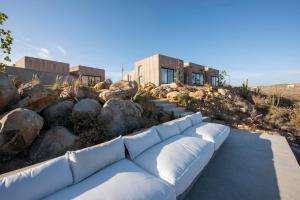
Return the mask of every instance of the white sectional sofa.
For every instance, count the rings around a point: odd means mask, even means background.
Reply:
[[[181,132],[184,135],[198,137],[211,142],[214,143],[215,149],[216,150],[218,150],[220,146],[221,146],[228,136],[230,132],[230,128],[227,126],[221,124],[204,122],[198,119],[202,119],[202,116],[200,112],[197,113],[189,116],[187,116],[192,122],[192,126],[188,128]]]
[[[224,125],[202,122],[201,112],[153,127],[138,134],[116,138],[108,142],[91,147],[76,151],[68,152],[64,155],[28,169],[0,176],[0,199],[6,200],[23,199],[21,200],[38,199],[97,199],[112,200],[116,199],[135,200],[169,200],[182,199],[188,190],[210,160],[215,152],[221,145],[228,136],[230,129]],[[124,143],[128,151],[128,158],[125,157],[125,150]]]

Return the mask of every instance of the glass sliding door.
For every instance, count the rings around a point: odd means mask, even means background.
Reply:
[[[218,81],[219,83],[218,76],[211,76],[211,85],[214,86],[218,86],[219,85]]]
[[[175,81],[176,71],[176,70],[168,68],[166,68],[162,67],[160,71],[161,81],[160,79],[161,84],[166,84],[171,83]]]
[[[204,85],[204,75],[201,73],[192,73],[192,84],[199,85]]]

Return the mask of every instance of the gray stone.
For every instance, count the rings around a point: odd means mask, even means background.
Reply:
[[[91,132],[95,133],[98,132],[100,124],[98,123],[97,118],[101,111],[101,106],[96,100],[90,99],[84,99],[80,101],[73,107],[72,115],[73,129],[76,134],[80,135],[86,132]]]
[[[19,88],[19,92],[24,98],[17,103],[16,107],[25,108],[32,110],[36,112],[40,112],[47,107],[57,102],[59,98],[59,95],[57,91],[51,90],[46,88],[42,85],[38,84],[34,85],[29,83],[24,85],[23,85]]]
[[[63,126],[70,127],[72,123],[71,121],[71,117],[72,111],[74,105],[73,101],[64,101],[57,103],[45,109],[42,114],[46,121],[48,126],[52,127],[57,126]]]
[[[43,159],[47,159],[63,154],[68,150],[75,147],[78,139],[78,136],[76,136],[69,131],[69,130],[62,126],[57,126],[47,131],[38,138],[30,150],[30,158],[35,161]]]
[[[34,140],[39,134],[44,122],[43,118],[33,111],[26,109],[18,108],[13,110],[8,113],[0,120],[0,124],[2,124],[0,131],[0,152],[6,154],[13,155],[18,153],[22,151],[32,144]]]
[[[0,113],[2,113],[6,111],[10,108],[10,106],[18,102],[18,101],[20,97],[18,93],[16,88],[5,74],[0,73]]]
[[[110,84],[109,90],[111,91],[122,90],[126,92],[126,96],[130,98],[134,96],[137,93],[138,89],[138,85],[136,81],[127,81],[121,80],[116,82],[111,85]]]
[[[110,136],[115,137],[120,135],[124,135],[128,133],[129,133],[135,129],[140,128],[141,124],[141,117],[143,110],[141,106],[140,105],[129,100],[113,99],[111,99],[105,103],[101,111],[100,120],[101,121],[103,125],[105,130],[104,133],[109,135]]]

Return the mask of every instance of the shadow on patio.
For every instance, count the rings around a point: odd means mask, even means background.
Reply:
[[[279,136],[260,136],[256,134],[235,129],[231,129],[231,133],[228,138],[211,161],[202,175],[194,185],[186,197],[185,200],[213,200],[217,199],[228,200],[235,200],[248,199],[263,200],[270,199],[274,200],[285,199],[299,199],[297,191],[300,184],[300,169],[285,139]]]

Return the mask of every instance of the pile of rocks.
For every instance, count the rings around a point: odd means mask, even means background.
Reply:
[[[147,94],[155,98],[164,98],[171,102],[175,102],[193,112],[200,111],[214,119],[223,120],[233,125],[236,125],[242,122],[246,122],[250,118],[257,115],[255,108],[249,101],[241,96],[238,91],[232,88],[213,88],[209,86],[202,86],[204,87],[196,86],[187,86],[180,84],[176,83],[168,84],[157,86],[151,83],[147,83],[141,86],[141,93]]]
[[[69,85],[61,89],[55,90],[46,87],[38,83],[29,82],[31,83],[21,84],[17,89],[12,83],[10,79],[4,74],[0,74],[0,163],[3,167],[10,160],[14,160],[15,157],[25,157],[27,163],[35,162],[51,158],[64,153],[68,150],[81,148],[102,142],[118,135],[124,135],[131,132],[136,129],[141,127],[141,118],[143,110],[140,105],[130,100],[134,96],[138,89],[136,82],[120,81],[110,85],[107,81],[99,83],[93,88],[82,86]],[[5,168],[4,170],[11,170],[19,166],[13,166],[9,169]]]

